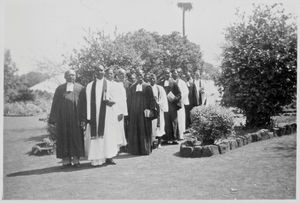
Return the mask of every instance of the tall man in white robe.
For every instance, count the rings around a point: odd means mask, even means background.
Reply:
[[[152,88],[153,94],[155,98],[158,110],[158,113],[157,118],[152,120],[152,140],[158,139],[158,148],[161,148],[161,139],[162,137],[165,133],[165,125],[164,114],[166,111],[167,113],[169,109],[168,106],[168,102],[166,93],[163,87],[159,85],[156,84],[157,80],[155,74],[150,74],[149,77],[149,81]]]
[[[86,88],[86,98],[87,108],[86,119],[88,124],[86,128],[86,132],[87,140],[86,138],[87,146],[86,144],[88,158],[91,162],[91,166],[98,166],[104,163],[111,164],[115,164],[112,158],[117,155],[119,150],[120,140],[118,134],[118,128],[114,128],[114,127],[118,121],[118,117],[119,113],[116,107],[116,102],[113,84],[105,79],[104,78],[104,66],[93,67],[96,69],[95,76],[95,80],[89,83]]]
[[[172,75],[173,79],[177,82],[179,89],[181,93],[181,100],[182,108],[181,108],[177,111],[178,117],[178,126],[179,136],[179,140],[181,140],[183,139],[183,135],[186,129],[186,120],[185,105],[189,105],[189,100],[188,96],[189,92],[188,88],[185,82],[180,78],[178,74],[178,69],[177,71],[176,69],[172,71]]]
[[[116,106],[120,115],[118,119],[118,124],[120,132],[120,135],[123,141],[122,144],[124,147],[127,143],[125,133],[125,129],[124,120],[125,116],[128,116],[127,99],[125,85],[124,87],[125,79],[125,75],[126,73],[124,69],[120,68],[116,70],[115,88],[116,86]]]

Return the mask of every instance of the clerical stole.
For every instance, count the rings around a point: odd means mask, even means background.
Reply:
[[[90,119],[91,131],[91,137],[96,137],[97,133],[97,126],[98,128],[98,135],[101,137],[103,137],[104,133],[105,121],[106,109],[106,105],[104,100],[106,91],[107,91],[107,83],[105,79],[103,79],[103,84],[101,98],[101,102],[99,114],[99,118],[98,127],[97,125],[97,121],[96,94],[96,86],[97,80],[94,81],[92,85],[91,92],[91,98],[90,102],[91,108],[91,115]]]

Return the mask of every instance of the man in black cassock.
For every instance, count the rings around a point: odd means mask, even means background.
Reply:
[[[143,70],[137,70],[136,74],[137,82],[132,85],[129,90],[129,96],[127,100],[129,109],[128,110],[129,119],[128,134],[128,153],[135,155],[148,155],[151,153],[152,139],[151,137],[152,133],[152,120],[156,114],[156,102],[152,90],[151,86],[143,81]]]
[[[165,142],[173,144],[178,144],[177,139],[178,141],[178,121],[177,112],[181,107],[180,98],[181,100],[181,93],[177,84],[171,77],[171,73],[169,68],[164,71],[164,80],[159,83],[159,85],[163,86],[166,92],[168,101],[168,112],[164,112],[165,124],[165,133],[166,133],[162,138]]]
[[[185,106],[186,114],[186,127],[190,127],[189,126],[191,123],[190,115],[190,111],[191,111],[193,107],[197,106],[197,93],[196,86],[194,82],[190,72],[188,71],[186,74],[186,83],[189,90],[188,99],[189,97],[189,105],[187,105]]]
[[[124,81],[124,85],[126,92],[126,97],[127,109],[129,109],[129,106],[128,99],[130,96],[130,89],[131,85],[133,85],[136,81],[136,77],[134,72],[132,71],[127,73],[126,74],[126,78],[128,78]],[[129,118],[127,114],[126,116],[124,116],[125,135],[126,139],[127,140],[128,140],[129,122]],[[125,147],[125,152],[127,152],[127,147]]]
[[[79,167],[79,158],[84,156],[84,142],[83,133],[81,129],[80,125],[81,97],[83,96],[84,90],[83,86],[75,82],[76,75],[74,70],[67,70],[65,74],[66,83],[63,84],[58,87],[55,92],[52,104],[49,120],[48,122],[56,126],[56,157],[62,159],[63,163],[63,166],[71,166]]]

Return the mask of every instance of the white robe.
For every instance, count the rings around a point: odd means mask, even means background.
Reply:
[[[183,139],[183,133],[185,132],[186,128],[186,123],[185,106],[183,105],[189,105],[189,100],[188,96],[189,92],[187,85],[183,80],[179,79],[178,79],[177,83],[180,91],[181,93],[181,100],[182,108],[181,108],[177,111],[178,119],[178,124],[179,138],[182,139]]]
[[[114,82],[107,81],[107,88],[106,97],[117,103],[112,106],[106,106],[105,124],[103,137],[98,137],[91,139],[90,125],[87,125],[85,141],[86,152],[88,160],[91,160],[93,165],[99,165],[105,162],[105,158],[111,158],[117,155],[120,145],[126,145],[126,139],[122,137],[120,130],[118,123],[117,117],[120,113],[117,104],[118,101],[117,96],[117,87]],[[100,111],[103,80],[98,80],[96,87],[96,123],[99,124],[99,111]],[[90,105],[92,82],[87,85],[86,91],[87,101],[87,119],[90,119],[91,112]],[[98,136],[98,128],[96,132]]]
[[[164,112],[168,112],[168,102],[166,93],[163,87],[155,84],[154,86],[151,86],[153,91],[154,96],[156,99],[157,104],[158,102],[159,108],[160,124],[158,128],[157,125],[158,119],[153,119],[152,122],[152,140],[154,140],[157,138],[155,137],[160,137],[164,135],[165,133],[165,127]]]
[[[126,116],[128,115],[127,102],[127,100],[126,91],[122,82],[113,82],[115,83],[116,97],[116,107],[118,110],[119,114],[123,114],[123,116]],[[124,117],[123,118],[121,121],[118,121],[119,129],[120,133],[121,143],[124,147],[127,144],[125,135],[124,122]]]

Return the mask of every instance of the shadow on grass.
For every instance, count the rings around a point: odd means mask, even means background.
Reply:
[[[185,157],[181,156],[179,151],[173,154],[173,155],[180,158],[185,159],[189,159],[187,158],[194,159],[195,158],[196,159],[200,157],[192,157],[194,156],[189,157]],[[201,157],[201,159],[204,158],[208,158],[206,157]]]
[[[42,134],[44,135],[33,136],[29,138],[25,139],[25,141],[33,141],[40,142],[41,141],[45,138],[49,137],[49,135],[47,134]]]
[[[274,151],[274,153],[278,153],[279,152],[284,153],[282,154],[281,155],[287,158],[290,157],[295,157],[296,155],[296,142],[292,143],[278,143],[278,145],[276,146],[270,147],[266,149]]]
[[[71,172],[90,169],[102,168],[108,166],[107,164],[104,164],[100,166],[94,167],[89,163],[83,163],[85,164],[81,164],[78,168],[72,167],[64,168],[61,166],[55,166],[46,168],[38,169],[23,171],[12,173],[5,175],[8,177],[24,176],[33,175],[39,175],[52,173],[63,172]]]
[[[124,159],[131,158],[140,157],[140,155],[134,155],[127,153],[124,153],[120,154],[113,158],[116,159]]]

